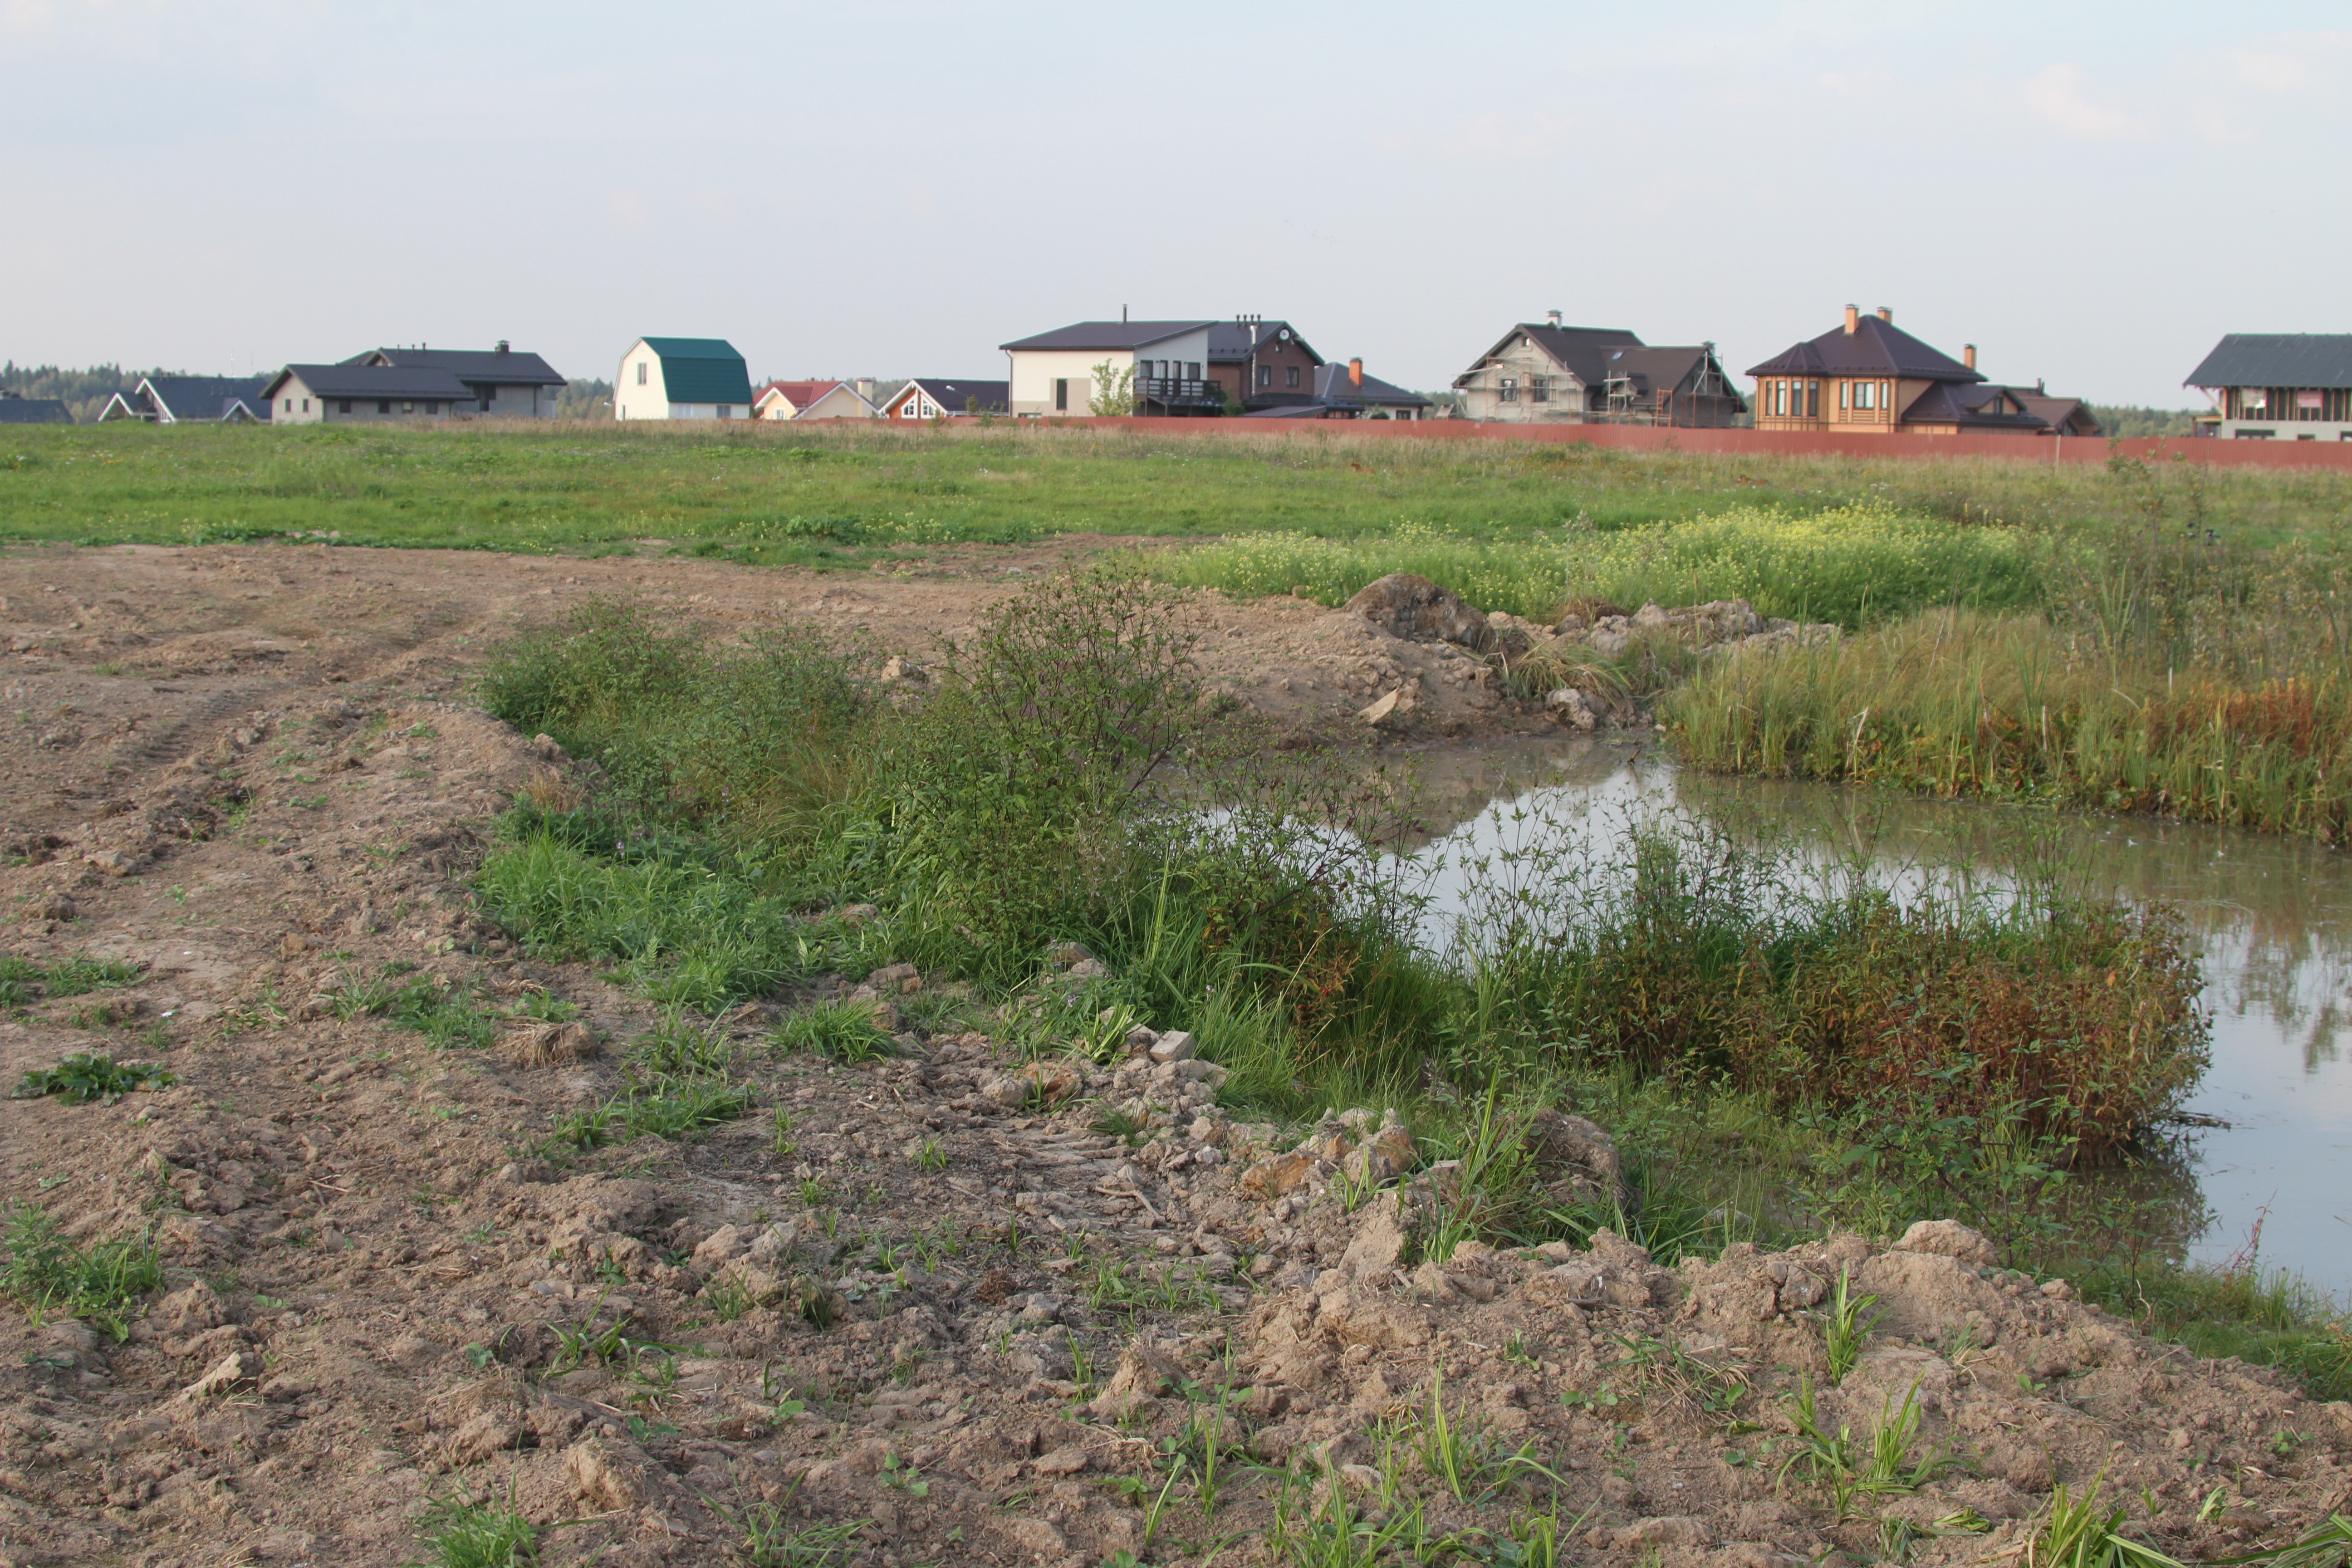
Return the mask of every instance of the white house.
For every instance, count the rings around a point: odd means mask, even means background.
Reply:
[[[972,381],[919,377],[908,381],[880,405],[880,416],[888,419],[928,419],[970,413],[1004,414],[1007,383],[995,381]]]
[[[131,395],[113,394],[100,414],[100,422],[128,418],[166,425],[187,422],[268,422],[272,405],[263,395],[268,377],[142,376]]]
[[[754,401],[744,358],[724,340],[660,337],[639,338],[623,356],[613,395],[616,420],[751,418]]]
[[[1014,416],[1087,416],[1097,388],[1096,367],[1108,363],[1114,374],[1131,372],[1135,414],[1213,415],[1223,413],[1223,398],[1205,373],[1211,358],[1210,332],[1216,323],[1207,321],[1084,321],[1001,345],[1011,360],[1008,408]]]

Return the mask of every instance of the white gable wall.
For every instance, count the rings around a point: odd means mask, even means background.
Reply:
[[[1098,350],[1034,350],[1009,351],[1008,410],[1015,415],[1085,416],[1096,390],[1094,367],[1108,361],[1115,370],[1126,370],[1136,364],[1136,353],[1126,349]],[[1067,379],[1067,408],[1055,406],[1055,380]]]
[[[614,392],[614,416],[617,421],[673,418],[667,397],[661,358],[640,339],[623,357]]]

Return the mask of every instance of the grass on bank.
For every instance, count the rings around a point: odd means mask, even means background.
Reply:
[[[1064,1050],[1103,1012],[1196,1031],[1239,1108],[1292,1121],[1354,1104],[1404,1110],[1429,1157],[1464,1161],[1465,1204],[1430,1244],[1629,1232],[1665,1257],[1848,1226],[1883,1235],[1927,1215],[1955,1215],[2000,1237],[2014,1263],[2068,1275],[2113,1300],[2199,1290],[2148,1203],[2073,1179],[2084,1157],[2147,1158],[2128,1138],[2168,1108],[2202,1064],[2194,970],[2171,928],[2054,889],[2019,903],[1903,907],[1880,886],[1809,882],[1789,858],[1654,824],[1606,843],[1468,868],[1475,918],[1449,952],[1416,942],[1425,907],[1385,846],[1406,815],[1341,758],[1276,752],[1200,708],[1177,608],[1129,577],[1044,584],[1000,611],[918,704],[876,703],[807,642],[757,683],[732,679],[730,662],[772,660],[608,605],[522,637],[494,659],[483,692],[501,717],[616,765],[605,796],[566,812],[519,806],[480,877],[486,904],[531,949],[601,959],[646,994],[705,1009],[829,971],[856,976],[901,959],[971,982],[983,1002],[1009,1004],[1003,1032],[1040,1050]],[[1631,1203],[1599,1206],[1555,1194],[1539,1168],[1535,1115],[1549,1106],[1588,1113],[1617,1133],[1632,1164]],[[2247,1346],[2324,1383],[2327,1327],[2297,1307],[2287,1329]],[[1105,961],[1108,978],[1055,982],[1047,953],[1071,941]],[[1220,814],[1194,814],[1168,783],[1171,766],[1219,782]],[[722,736],[684,768],[661,766],[666,735]],[[782,1048],[840,1049],[834,1026],[808,1024]],[[824,715],[803,728],[748,721],[725,708]],[[821,912],[855,900],[881,910],[854,926]],[[619,1133],[619,1106],[585,1138]]]

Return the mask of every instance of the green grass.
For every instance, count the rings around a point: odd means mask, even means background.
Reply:
[[[5,1266],[0,1268],[0,1289],[37,1314],[52,1312],[87,1320],[120,1342],[128,1336],[128,1322],[142,1298],[162,1287],[164,1279],[152,1239],[107,1241],[82,1247],[63,1235],[53,1218],[27,1202],[8,1208],[5,1238]]]
[[[890,1035],[882,1028],[872,1003],[843,999],[814,1003],[784,1016],[770,1037],[772,1048],[782,1054],[810,1053],[849,1064],[893,1055],[898,1048]]]
[[[103,989],[119,989],[137,983],[144,969],[135,963],[81,955],[63,959],[47,965],[18,955],[0,955],[0,1007],[26,1007],[37,1000],[63,998]]]
[[[1080,531],[1172,538],[1285,531],[1344,540],[1395,534],[1404,523],[1465,537],[1524,542],[1582,519],[1603,532],[1749,506],[1808,514],[1867,501],[1952,522],[2043,526],[2103,521],[2132,511],[2150,482],[2187,489],[2187,476],[2117,480],[2098,468],[1975,459],[1930,462],[1843,458],[1800,459],[1614,451],[1588,446],[1378,438],[1347,432],[1161,433],[963,427],[948,430],[769,427],[744,423],[722,429],[598,425],[499,428],[485,425],[410,429],[96,426],[15,428],[0,450],[0,537],[96,543],[339,538],[342,542],[533,551],[601,551],[656,538],[677,549],[764,563],[856,566],[898,551],[961,542],[1016,542]],[[2245,470],[2196,476],[2199,515],[2215,527],[2263,539],[2287,537],[2346,516],[2352,475]]]
[[[1987,526],[1965,528],[1873,502],[1799,513],[1743,505],[1642,528],[1605,530],[1573,523],[1524,541],[1405,525],[1380,537],[1332,539],[1293,531],[1256,534],[1180,554],[1143,558],[1143,569],[1171,581],[1246,596],[1298,592],[1334,606],[1381,574],[1408,571],[1444,584],[1484,610],[1504,610],[1549,624],[1570,601],[1602,600],[1631,610],[1648,601],[1676,605],[1744,596],[1764,616],[1854,626],[1946,603],[2010,608],[2041,604],[2054,544],[2019,529]]]
[[[517,1508],[511,1494],[502,1508],[494,1499],[477,1502],[459,1497],[435,1500],[425,1508],[419,1537],[428,1552],[433,1568],[528,1568],[539,1563],[539,1529]]]

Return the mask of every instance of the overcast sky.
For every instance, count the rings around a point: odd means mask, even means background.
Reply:
[[[2352,331],[2346,134],[2352,110],[2352,11],[2331,5],[1741,5],[1053,4],[740,0],[723,6],[494,0],[358,4],[0,1],[0,358],[245,372],[399,342],[478,348],[505,336],[575,376],[605,375],[638,334],[726,336],[759,375],[1003,374],[1001,342],[1088,317],[1285,317],[1321,353],[1413,387],[1442,386],[1513,324],[1559,308],[1572,323],[1631,328],[1656,344],[1716,340],[1734,372],[1833,325],[1851,300],[1954,353],[1974,341],[1989,375],[2106,401],[2188,405],[2180,382],[2222,331]]]

